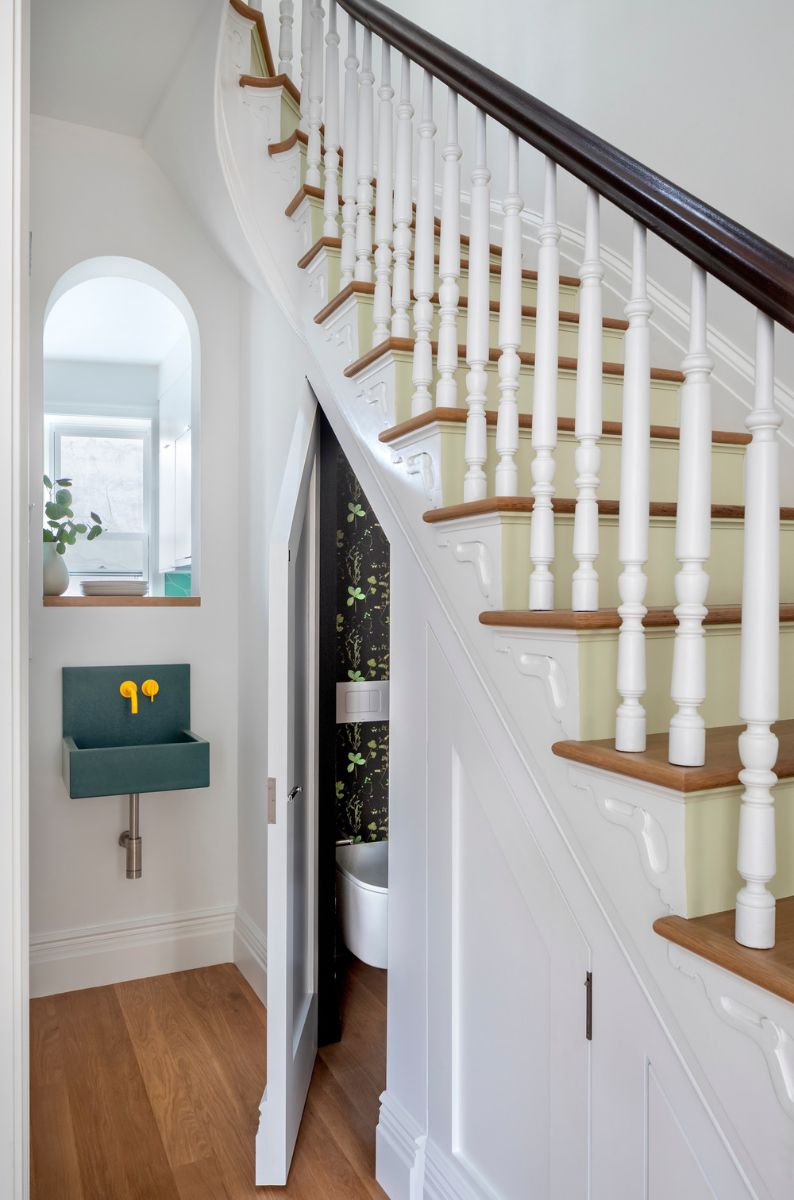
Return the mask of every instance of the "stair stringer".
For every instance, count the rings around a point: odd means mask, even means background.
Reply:
[[[599,805],[587,805],[549,748],[559,735],[560,679],[572,684],[576,659],[557,670],[541,662],[524,674],[494,650],[492,633],[476,623],[482,601],[475,573],[438,549],[436,533],[422,523],[423,496],[376,438],[384,423],[379,405],[365,402],[359,385],[341,375],[338,350],[312,322],[317,305],[295,264],[295,234],[283,212],[288,184],[259,149],[220,47],[216,95],[225,120],[217,125],[227,182],[254,265],[306,342],[308,377],[392,544],[394,552],[414,581],[409,603],[393,619],[426,646],[431,632],[456,682],[447,701],[465,706],[493,751],[530,844],[537,847],[591,949],[596,974],[600,1033],[595,1033],[591,1104],[598,1132],[591,1147],[594,1195],[620,1195],[614,1171],[621,1157],[626,1163],[626,1196],[637,1194],[638,1171],[648,1172],[643,1132],[624,1145],[636,1106],[647,1113],[648,1060],[680,1112],[714,1195],[726,1200],[735,1196],[784,1197],[791,1182],[778,1150],[791,1131],[754,1040],[715,1020],[710,1004],[679,971],[672,971],[662,941],[650,932],[653,920],[670,909],[648,880],[629,831],[609,827],[608,848],[589,851],[588,838]],[[427,1134],[426,1158],[435,1164],[457,1160],[427,1086],[429,1057],[410,1074],[401,1061],[411,1044],[432,1048],[432,1032],[409,1016],[401,1029],[400,1005],[391,1004],[388,1092]],[[421,984],[417,995],[428,995],[433,967],[422,961],[421,938],[414,927],[416,947],[400,946]],[[605,1086],[605,1075],[622,1061],[632,1079],[618,1101]],[[426,762],[419,761],[411,790],[426,813]],[[402,668],[421,685],[430,657],[418,652]],[[393,876],[393,909],[416,885],[410,870],[402,882]],[[599,1073],[597,1057],[610,1042],[610,1060]],[[765,994],[754,988],[753,1011],[763,1011]],[[472,1183],[477,1195],[493,1194],[481,1178]],[[400,746],[400,720],[392,720],[393,737]],[[393,692],[399,692],[400,665],[395,665]],[[726,1072],[723,1064],[740,1062],[743,1070]],[[415,743],[402,746],[408,759],[415,754]],[[414,840],[418,861],[428,850]],[[632,1043],[621,1060],[627,1029]],[[629,1061],[645,1066],[632,1074]]]

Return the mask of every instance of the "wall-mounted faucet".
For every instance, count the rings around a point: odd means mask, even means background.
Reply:
[[[122,697],[131,701],[131,714],[135,716],[138,712],[138,691],[137,684],[130,680],[125,680],[120,684],[119,691]]]
[[[141,686],[141,693],[153,702],[160,689],[157,681],[153,679],[145,679]]]

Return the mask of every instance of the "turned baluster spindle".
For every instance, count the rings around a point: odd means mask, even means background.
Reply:
[[[579,328],[575,413],[575,436],[578,442],[575,458],[577,476],[573,544],[573,554],[577,564],[572,581],[572,609],[576,611],[596,611],[599,604],[599,585],[596,565],[599,543],[598,516],[598,496],[600,461],[599,443],[602,433],[602,287],[603,269],[600,258],[600,229],[599,196],[595,190],[587,188],[584,258],[580,269]]]
[[[487,388],[487,364],[489,359],[490,193],[490,172],[487,165],[486,114],[478,109],[475,114],[475,140],[471,185],[467,325],[467,416],[465,442],[466,473],[464,477],[464,502],[484,499],[487,494],[487,481],[484,468],[487,460],[486,392]]]
[[[556,166],[548,157],[545,162],[544,205],[543,222],[539,231],[535,364],[532,427],[532,492],[534,500],[531,522],[530,551],[532,566],[529,589],[529,608],[537,610],[552,609],[554,601],[554,584],[552,570],[555,552],[553,503],[555,466],[554,455],[557,443],[558,330],[559,322],[559,228],[556,214],[557,202]]]
[[[455,375],[458,364],[458,327],[460,259],[460,161],[462,152],[458,140],[458,96],[448,88],[447,101],[446,138],[443,153],[439,274],[439,310],[440,316],[437,359],[439,377],[436,389],[436,405],[440,407],[457,407],[457,386]]]
[[[618,612],[621,618],[618,646],[617,689],[621,697],[616,720],[616,749],[629,752],[644,751],[646,746],[646,714],[641,701],[646,689],[645,637],[643,624],[647,579],[644,568],[648,558],[649,526],[650,428],[650,316],[652,308],[647,295],[646,268],[646,230],[635,221],[633,231],[632,293],[625,310],[629,323],[625,341],[619,522],[619,557],[622,567],[618,582],[620,602]]]
[[[279,9],[279,18],[278,73],[292,78],[293,42],[294,8],[293,0],[280,0]]]
[[[379,102],[379,123],[375,234],[376,247],[375,258],[375,288],[373,306],[373,343],[378,344],[389,337],[391,317],[391,292],[390,279],[392,255],[393,217],[392,160],[393,112],[393,92],[390,73],[390,46],[384,41],[382,45],[382,59],[381,80],[378,92]]]
[[[302,0],[301,11],[301,36],[300,40],[301,60],[300,66],[301,74],[300,105],[301,118],[300,127],[304,132],[308,130],[309,103],[310,89],[310,70],[312,27],[312,11],[314,4],[314,0]]]
[[[744,787],[740,808],[738,870],[745,883],[737,895],[735,937],[740,944],[759,949],[771,948],[775,942],[775,901],[767,885],[776,872],[774,791],[778,741],[771,728],[779,715],[779,571],[780,503],[778,430],[782,421],[774,400],[774,324],[770,318],[759,312],[756,319],[755,404],[745,424],[753,439],[745,453],[745,504],[739,714],[746,728],[738,739],[742,770],[739,777]]]
[[[337,28],[337,0],[329,0],[329,22],[326,37],[325,123],[324,136],[325,149],[324,160],[324,237],[337,237],[339,232],[339,47],[340,40]]]
[[[499,398],[496,437],[497,463],[495,477],[496,495],[515,495],[518,491],[518,476],[516,458],[519,446],[518,395],[520,364],[519,354],[522,326],[521,297],[521,213],[523,202],[518,190],[519,168],[519,143],[516,134],[508,133],[507,190],[503,203],[503,228],[499,312]]]
[[[681,565],[675,579],[677,624],[674,648],[671,693],[677,710],[671,720],[669,732],[669,762],[685,766],[696,766],[705,764],[705,722],[698,709],[706,699],[706,652],[703,622],[707,614],[706,602],[709,580],[705,567],[710,553],[711,511],[711,397],[710,377],[714,365],[707,348],[706,273],[693,264],[691,268],[691,304],[689,349],[681,367],[686,378],[680,393],[680,427],[675,555]]]
[[[361,65],[359,80],[358,139],[356,205],[356,240],[355,244],[356,260],[354,278],[362,282],[372,282],[372,216],[373,194],[372,180],[373,174],[373,94],[374,74],[372,70],[372,36],[370,30],[364,29]]]
[[[322,182],[320,168],[322,149],[320,129],[322,121],[323,79],[323,39],[324,11],[321,4],[316,0],[311,10],[310,72],[309,85],[308,134],[306,177],[306,184],[319,188]]]
[[[422,100],[418,128],[416,222],[414,262],[414,334],[412,416],[429,411],[433,406],[431,387],[433,378],[432,367],[431,333],[433,314],[432,297],[434,289],[434,140],[436,127],[433,121],[433,82],[431,73],[425,70],[423,78]]]
[[[401,62],[400,99],[397,107],[394,198],[394,222],[393,245],[394,259],[392,279],[392,337],[408,338],[410,334],[410,271],[412,204],[412,120],[414,111],[411,102],[410,60],[403,54]]]
[[[348,16],[347,54],[345,61],[344,128],[342,175],[342,229],[340,263],[340,287],[344,287],[353,281],[356,258],[356,205],[358,134],[358,68],[356,24],[354,18]]]

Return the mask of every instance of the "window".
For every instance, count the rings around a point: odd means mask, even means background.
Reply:
[[[152,487],[151,458],[152,422],[147,419],[58,417],[47,417],[50,475],[72,479],[73,508],[79,520],[95,511],[102,520],[105,531],[101,537],[90,542],[81,537],[69,551],[68,562],[70,574],[81,576],[133,576],[148,580],[150,576],[151,491]]]

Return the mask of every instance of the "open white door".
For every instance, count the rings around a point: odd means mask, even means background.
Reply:
[[[285,1185],[317,1051],[317,930],[316,926],[317,730],[317,420],[301,415],[296,424],[273,528],[270,559],[269,608],[268,768],[267,1075],[256,1145],[256,1184]]]

